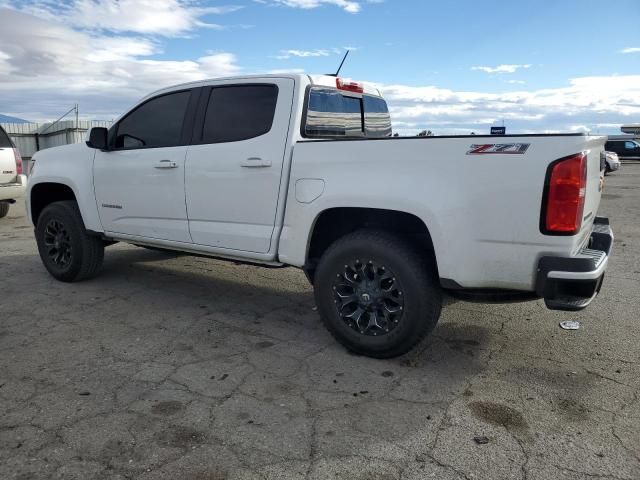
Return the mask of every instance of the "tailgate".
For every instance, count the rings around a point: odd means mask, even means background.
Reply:
[[[15,181],[17,173],[16,172],[16,166],[14,153],[12,147],[0,147],[0,184],[11,183]]]

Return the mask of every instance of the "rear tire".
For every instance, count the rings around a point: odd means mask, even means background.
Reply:
[[[4,218],[8,214],[10,206],[10,204],[6,202],[0,202],[0,218]]]
[[[438,283],[434,262],[428,256],[400,238],[387,232],[362,230],[347,235],[330,246],[320,260],[314,278],[316,302],[323,322],[331,334],[348,349],[356,353],[376,358],[389,358],[401,355],[409,351],[426,337],[436,325],[440,315],[442,303],[442,293]]]
[[[54,278],[64,282],[75,282],[89,279],[95,276],[102,266],[104,255],[104,244],[101,238],[87,234],[77,203],[73,201],[60,201],[48,205],[42,212],[38,220],[35,233],[40,256],[45,267]]]

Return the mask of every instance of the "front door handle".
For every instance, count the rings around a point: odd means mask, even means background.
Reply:
[[[248,168],[259,168],[270,167],[272,164],[270,160],[265,160],[259,157],[250,157],[245,160],[241,161],[241,166]]]
[[[161,160],[156,164],[154,168],[159,169],[170,169],[177,168],[179,165],[175,162],[168,160]]]

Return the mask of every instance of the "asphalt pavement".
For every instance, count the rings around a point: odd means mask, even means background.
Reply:
[[[400,480],[519,479],[640,479],[640,165],[628,165],[607,178],[600,214],[610,217],[616,236],[613,255],[601,294],[587,310],[577,313],[551,312],[540,302],[500,305],[449,302],[431,339],[409,355],[393,360],[375,360],[349,354],[326,333],[315,311],[311,289],[301,272],[294,269],[264,269],[214,260],[162,253],[120,244],[107,248],[103,275],[85,283],[65,284],[54,281],[42,267],[23,207],[14,205],[8,217],[0,220],[0,479],[165,479],[169,480],[291,479]],[[580,330],[561,330],[559,322],[578,319]]]

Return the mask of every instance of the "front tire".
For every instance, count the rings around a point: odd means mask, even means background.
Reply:
[[[4,218],[8,214],[10,206],[11,205],[7,202],[0,202],[0,218]]]
[[[104,244],[101,238],[87,234],[77,203],[70,201],[60,201],[48,205],[39,216],[35,232],[39,253],[44,266],[53,277],[64,282],[75,282],[89,279],[95,276],[102,266],[104,255]]]
[[[362,230],[352,233],[336,241],[322,256],[314,277],[316,302],[323,322],[332,335],[348,349],[356,353],[376,358],[389,358],[401,355],[409,351],[431,332],[439,319],[442,303],[442,293],[438,284],[435,266],[428,256],[400,238],[387,232]]]

